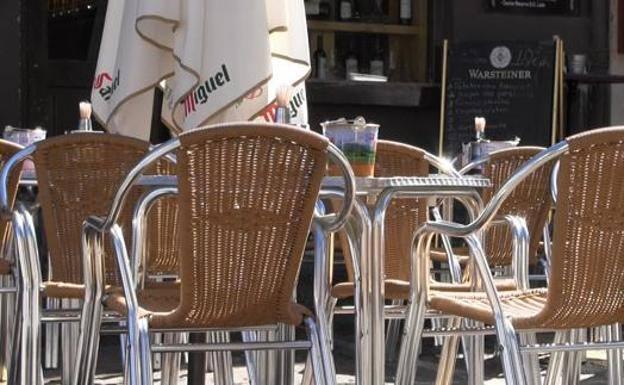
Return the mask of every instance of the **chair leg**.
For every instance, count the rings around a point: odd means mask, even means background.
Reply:
[[[328,301],[327,310],[327,314],[329,321],[328,321],[330,336],[330,348],[333,352],[334,344],[334,327],[333,329],[334,322],[335,310],[337,303],[337,299],[333,297],[329,297],[331,298]]]
[[[523,353],[523,358],[526,379],[529,385],[541,385],[541,378],[539,360],[538,354],[534,353]],[[537,341],[535,333],[521,333],[520,336],[520,341],[522,345],[535,345]]]
[[[434,318],[430,320],[432,328],[436,329],[440,329],[444,328],[445,324],[445,320],[438,318]],[[433,338],[434,340],[434,346],[438,347],[443,345],[445,341],[445,337],[437,336]]]
[[[582,362],[585,352],[583,351],[575,351],[568,354],[567,367],[567,375],[564,383],[571,385],[578,385],[580,380]],[[572,331],[571,336],[571,342],[575,343],[582,342],[586,342],[586,329],[578,329]]]
[[[214,381],[215,385],[233,385],[233,369],[231,352],[227,351],[222,352],[215,352],[212,354],[213,360],[213,365]],[[216,343],[226,343],[230,341],[230,337],[228,332],[212,332],[208,334],[208,341]]]
[[[182,356],[183,355],[179,353],[175,353],[170,355],[171,356],[171,360],[170,364],[169,371],[168,381],[170,385],[177,385],[179,380],[180,365]],[[172,335],[173,339],[172,343],[178,344],[183,342],[183,335],[180,333],[176,333]]]
[[[311,353],[310,356],[306,359],[306,363],[304,369],[303,375],[302,376],[301,385],[312,385],[314,382],[314,378],[311,357]]]
[[[448,385],[452,384],[457,356],[457,353],[459,345],[459,337],[454,336],[445,337],[441,353],[437,371],[435,385]],[[449,329],[458,328],[461,324],[461,318],[453,318],[448,321]]]
[[[544,382],[545,385],[562,385],[562,373],[564,365],[565,357],[564,352],[551,352],[549,363]],[[569,339],[568,332],[556,332],[553,343],[560,344],[565,342]]]
[[[424,327],[425,315],[425,306],[426,300],[424,295],[420,295],[417,303],[413,303],[409,308],[403,333],[403,341],[401,345],[397,369],[396,382],[397,385],[412,385],[415,381],[418,358]]]
[[[83,305],[79,327],[79,335],[75,359],[75,370],[73,374],[72,385],[88,385],[93,384],[95,369],[97,358],[97,350],[99,343],[99,336],[100,320],[95,314],[100,314],[101,310],[95,310],[102,305],[93,303],[95,301],[86,301]],[[126,358],[122,353],[122,362]]]
[[[44,364],[46,369],[54,369],[58,368],[59,337],[60,325],[57,323],[49,323],[45,325],[45,339],[44,344],[45,348],[44,359]],[[47,298],[46,309],[57,309],[61,308],[59,299],[55,298]]]
[[[332,378],[329,374],[327,370],[328,365],[330,365],[329,358],[330,353],[327,348],[327,346],[323,346],[321,342],[322,337],[319,332],[316,324],[312,318],[306,317],[304,321],[306,325],[309,337],[312,343],[312,347],[310,351],[310,357],[314,374],[315,385],[334,385],[336,382],[335,377]]]
[[[295,354],[294,350],[281,350],[277,352],[278,356],[277,369],[277,380],[276,385],[294,385],[294,372]],[[277,334],[277,340],[282,341],[294,341],[296,337],[295,334],[295,329],[293,325],[279,324]]]
[[[615,349],[613,350],[608,350],[608,363],[609,367],[608,376],[608,381],[609,385],[622,385],[622,349]],[[622,336],[621,327],[620,323],[609,326],[606,327],[608,334],[610,342],[621,341]]]
[[[8,372],[7,379],[9,384],[24,384],[20,382],[21,378],[20,374],[22,365],[19,364],[26,358],[22,356],[22,345],[24,322],[24,317],[22,314],[22,309],[21,302],[18,297],[16,301],[14,309],[15,311],[15,319],[13,323],[13,329],[11,333],[12,340],[11,343],[10,355],[8,365]]]
[[[258,356],[256,351],[245,351],[246,365],[249,379],[251,385],[259,385],[261,384],[259,376]],[[257,332],[253,331],[243,331],[242,334],[242,340],[245,342],[257,342]]]
[[[396,354],[397,350],[397,346],[400,342],[400,332],[402,320],[400,319],[390,319],[388,322],[385,344],[386,360],[391,361],[395,359]],[[392,305],[400,306],[405,302],[402,300],[393,300]]]
[[[141,317],[138,321],[139,352],[138,350],[140,380],[142,385],[153,385],[153,373],[152,366],[151,347],[148,323],[148,319],[145,317]]]
[[[484,336],[480,335],[472,335],[464,339],[470,341],[470,356],[467,361],[469,363],[468,380],[468,385],[476,385],[484,383]],[[479,324],[475,322],[470,322],[471,326],[477,327]]]
[[[75,323],[63,323],[61,327],[62,337],[62,385],[71,385],[73,373],[75,373],[76,367],[77,347],[79,336],[79,324]],[[63,299],[61,302],[61,308],[68,309],[75,309],[80,307],[80,301],[75,299]]]
[[[11,316],[12,312],[9,311],[9,294],[0,295],[0,382],[6,382],[5,371],[8,367],[7,364],[8,360],[7,355],[10,354],[9,341],[11,341],[10,330]],[[7,277],[0,277],[0,287],[9,287]]]

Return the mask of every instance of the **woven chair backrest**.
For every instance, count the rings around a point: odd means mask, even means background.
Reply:
[[[499,216],[514,215],[523,217],[526,221],[530,237],[529,256],[531,265],[537,262],[538,247],[542,236],[542,231],[552,206],[550,191],[550,180],[552,172],[553,162],[549,162],[548,164],[537,169],[520,184],[505,201],[499,211]],[[516,170],[535,155],[545,149],[541,147],[515,147],[497,151],[490,154],[488,161],[483,166],[483,175],[490,179],[492,186],[481,193],[485,205],[493,196],[513,174]],[[490,266],[506,266],[512,264],[512,234],[508,226],[492,226],[485,233],[485,250]]]
[[[0,139],[0,169],[5,165],[9,158],[24,148],[17,144],[4,140]],[[17,166],[12,172],[9,179],[7,189],[9,196],[9,203],[13,206],[17,193],[21,171],[21,166]],[[3,248],[8,240],[10,226],[10,221],[3,217],[0,221],[0,235],[2,242],[2,246]]]
[[[83,282],[83,275],[81,249],[81,234],[82,224],[88,216],[95,215],[107,216],[114,196],[126,175],[147,152],[149,148],[149,143],[123,136],[97,133],[79,133],[51,138],[39,143],[33,156],[37,173],[39,193],[49,257],[51,274],[50,279],[57,282],[79,284]],[[105,249],[107,270],[106,278],[107,284],[119,284],[116,265],[110,242],[105,241]],[[138,191],[127,201],[119,220],[128,241],[131,227],[132,203],[137,197]]]
[[[227,327],[272,324],[278,322],[296,324],[302,320],[292,310],[294,305],[292,296],[328,157],[328,141],[322,136],[295,128],[271,125],[246,124],[238,126],[227,126],[191,131],[180,135],[180,146],[177,152],[177,171],[179,183],[179,253],[181,260],[181,305],[163,320],[164,324],[181,327]]]
[[[151,275],[175,275],[179,274],[178,238],[178,208],[177,197],[173,196],[169,196],[160,199],[154,204],[148,213],[146,239],[147,251],[147,272]],[[159,175],[176,175],[176,170],[175,163],[160,159],[156,166],[154,171]]]
[[[410,267],[411,244],[414,231],[427,219],[426,199],[401,198],[392,200],[386,212],[384,227],[385,240],[384,273],[387,279],[392,279],[409,281]],[[378,140],[375,163],[375,177],[418,176],[429,176],[430,163],[425,159],[425,151],[413,146],[386,140]],[[354,279],[352,265],[352,257],[349,249],[345,232],[339,232],[339,238],[340,246],[343,252],[348,279],[352,283]]]
[[[384,270],[386,278],[409,281],[410,273],[410,267],[411,245],[414,231],[427,220],[427,212],[426,199],[400,198],[394,198],[387,209],[384,225],[385,249],[385,259]],[[375,165],[375,176],[380,177],[411,176],[429,176],[430,164],[425,158],[425,152],[419,148],[390,141],[379,141]]]
[[[624,312],[624,172],[624,127],[613,127],[580,134],[568,138],[569,150],[561,157],[558,178],[558,194],[554,222],[553,249],[547,304],[538,317],[545,327],[562,328],[578,328],[609,324],[622,321]]]

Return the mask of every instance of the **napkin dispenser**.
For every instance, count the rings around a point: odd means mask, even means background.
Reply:
[[[511,147],[516,147],[520,142],[520,138],[516,137],[515,139],[504,141],[492,141],[488,140],[478,141],[473,141],[462,144],[462,167],[463,167],[477,160],[486,156],[495,151]]]

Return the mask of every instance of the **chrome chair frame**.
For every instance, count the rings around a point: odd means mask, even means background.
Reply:
[[[327,333],[320,330],[315,321],[309,317],[304,320],[311,341],[273,342],[213,343],[201,344],[162,344],[150,347],[147,319],[138,315],[139,308],[135,290],[135,276],[136,266],[131,266],[123,235],[120,228],[116,223],[124,201],[130,189],[146,168],[160,158],[169,154],[180,146],[180,140],[176,138],[155,147],[137,164],[122,183],[114,199],[108,217],[88,217],[82,228],[85,298],[81,319],[81,329],[78,352],[78,369],[74,385],[92,384],[99,341],[99,332],[102,309],[101,303],[104,293],[104,270],[102,254],[102,238],[105,233],[109,235],[113,244],[128,309],[127,321],[128,337],[128,379],[130,384],[152,384],[151,352],[218,351],[284,349],[303,349],[310,350],[317,384],[332,384],[336,381],[329,351]],[[355,185],[353,173],[345,157],[337,147],[330,143],[328,147],[329,158],[338,166],[345,180],[344,202],[339,214],[318,215],[313,222],[327,232],[332,232],[339,229],[346,223],[355,199]],[[317,308],[317,317],[324,321],[323,309]],[[243,328],[248,331],[255,328]],[[181,332],[176,329],[171,332]]]

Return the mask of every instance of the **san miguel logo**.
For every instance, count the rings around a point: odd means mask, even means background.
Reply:
[[[292,119],[297,118],[301,107],[305,104],[305,98],[304,89],[302,88],[299,92],[295,93],[289,103],[289,108],[290,114]],[[277,108],[278,107],[276,101],[266,107],[261,114],[260,114],[265,121],[270,122],[274,122]]]
[[[185,112],[185,117],[196,111],[198,105],[204,104],[208,101],[211,94],[216,92],[222,88],[231,81],[227,66],[223,64],[219,72],[208,78],[205,82],[201,84],[186,97],[182,102]]]
[[[112,96],[115,91],[118,87],[120,83],[120,70],[118,70],[114,80],[108,72],[104,72],[97,74],[94,80],[93,87],[100,95],[107,102]]]

